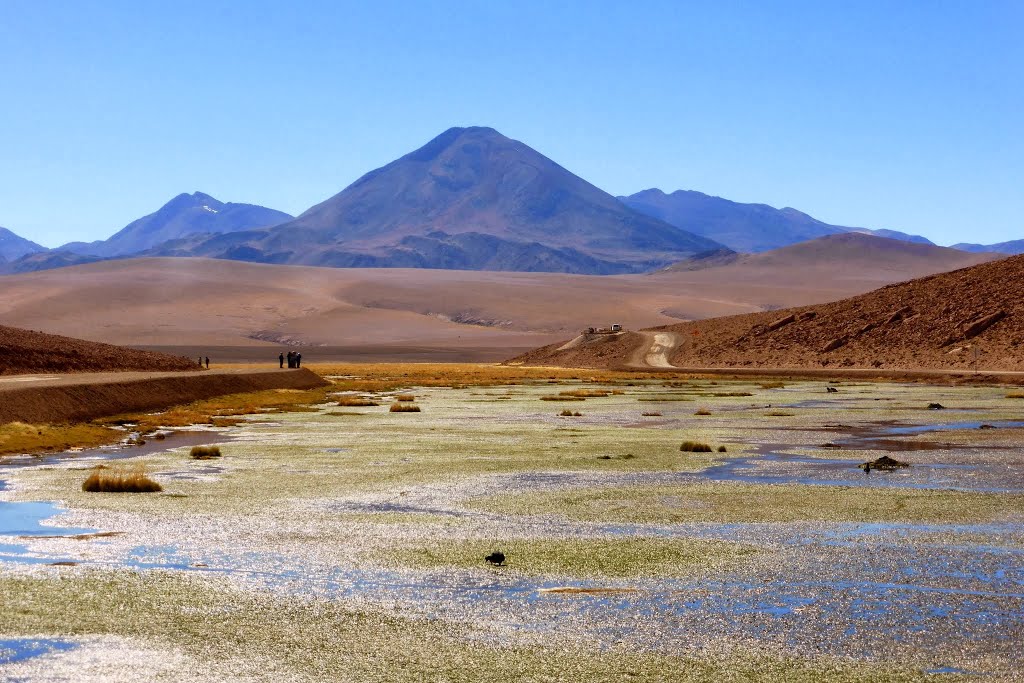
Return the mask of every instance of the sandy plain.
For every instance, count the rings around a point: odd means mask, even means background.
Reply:
[[[233,427],[201,428],[198,439],[222,445],[221,460],[191,461],[186,444],[132,458],[132,451],[88,452],[64,459],[6,459],[1,465],[0,579],[3,674],[32,681],[75,680],[493,680],[496,671],[509,680],[959,680],[979,673],[987,680],[1020,680],[1019,635],[1024,624],[1024,556],[1021,404],[1006,388],[715,379],[505,368],[456,379],[440,367],[432,383],[426,370],[351,365],[326,370],[337,382],[303,411],[251,416]],[[166,490],[154,495],[86,494],[78,489],[90,466],[141,460]],[[856,464],[888,453],[912,465],[896,472],[864,474]],[[387,410],[397,393],[412,393],[422,413],[396,414]],[[373,396],[380,406],[338,407],[343,395]],[[680,452],[683,440],[701,441],[726,453]],[[482,555],[499,548],[508,555],[506,567],[487,566]],[[495,380],[494,373],[520,373],[513,384]]]

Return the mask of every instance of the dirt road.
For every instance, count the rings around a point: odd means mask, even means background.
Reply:
[[[637,332],[644,337],[644,343],[636,350],[631,358],[630,365],[637,368],[675,368],[668,359],[679,343],[679,337],[674,333],[665,331],[651,332],[646,330]]]

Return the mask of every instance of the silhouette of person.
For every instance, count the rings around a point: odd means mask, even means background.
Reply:
[[[209,369],[210,361],[209,357],[205,357],[205,363],[206,369]]]
[[[279,366],[280,368],[284,368],[284,364],[285,358],[283,351],[279,356]]]
[[[203,366],[203,361],[202,357],[199,357],[198,362],[199,367],[202,368]]]
[[[296,360],[295,365],[296,369],[301,367],[301,358],[302,356],[300,352],[296,352],[295,362]]]

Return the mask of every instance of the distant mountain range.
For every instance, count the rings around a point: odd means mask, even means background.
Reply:
[[[858,232],[929,245],[927,238],[894,231],[829,225],[795,209],[739,203],[693,191],[664,192],[655,188],[617,199],[575,175],[533,149],[488,127],[451,128],[424,146],[362,177],[339,193],[297,216],[253,204],[224,203],[205,193],[182,194],[104,240],[69,243],[51,251],[0,228],[0,272],[24,272],[132,256],[201,256],[254,262],[349,267],[399,267],[610,274],[656,270],[704,252],[716,252],[720,261],[727,252],[758,253],[829,235]],[[1024,240],[995,246],[956,245],[968,251],[1024,252]]]
[[[715,240],[736,252],[753,253],[767,251],[832,234],[859,232],[911,242],[933,244],[925,238],[891,230],[875,230],[829,225],[793,208],[778,209],[764,204],[744,204],[690,190],[680,190],[667,194],[655,187],[632,195],[619,197],[622,202],[638,211],[665,221],[680,228]]]
[[[108,239],[89,243],[73,242],[60,246],[58,250],[91,256],[110,257],[138,254],[168,241],[198,234],[213,235],[275,225],[291,220],[293,216],[283,212],[255,205],[240,203],[224,203],[202,192],[195,192],[191,194],[179,194],[157,211],[134,221]]]
[[[993,252],[1014,255],[1024,254],[1024,239],[987,245],[968,243],[960,243],[952,246],[954,248],[970,252]]]
[[[12,261],[29,254],[47,251],[46,248],[31,241],[21,237],[6,228],[0,227],[0,263],[7,261]]]

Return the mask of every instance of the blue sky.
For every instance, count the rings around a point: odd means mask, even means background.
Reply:
[[[181,192],[203,190],[225,201],[253,202],[296,214],[340,190],[368,170],[385,164],[454,125],[488,125],[531,146],[614,195],[650,188],[698,190],[740,201],[795,207],[830,223],[922,233],[940,243],[1024,239],[1024,4],[1018,0],[897,2],[516,2],[181,2],[167,3],[0,0],[0,224],[49,247],[74,239],[102,239]]]

